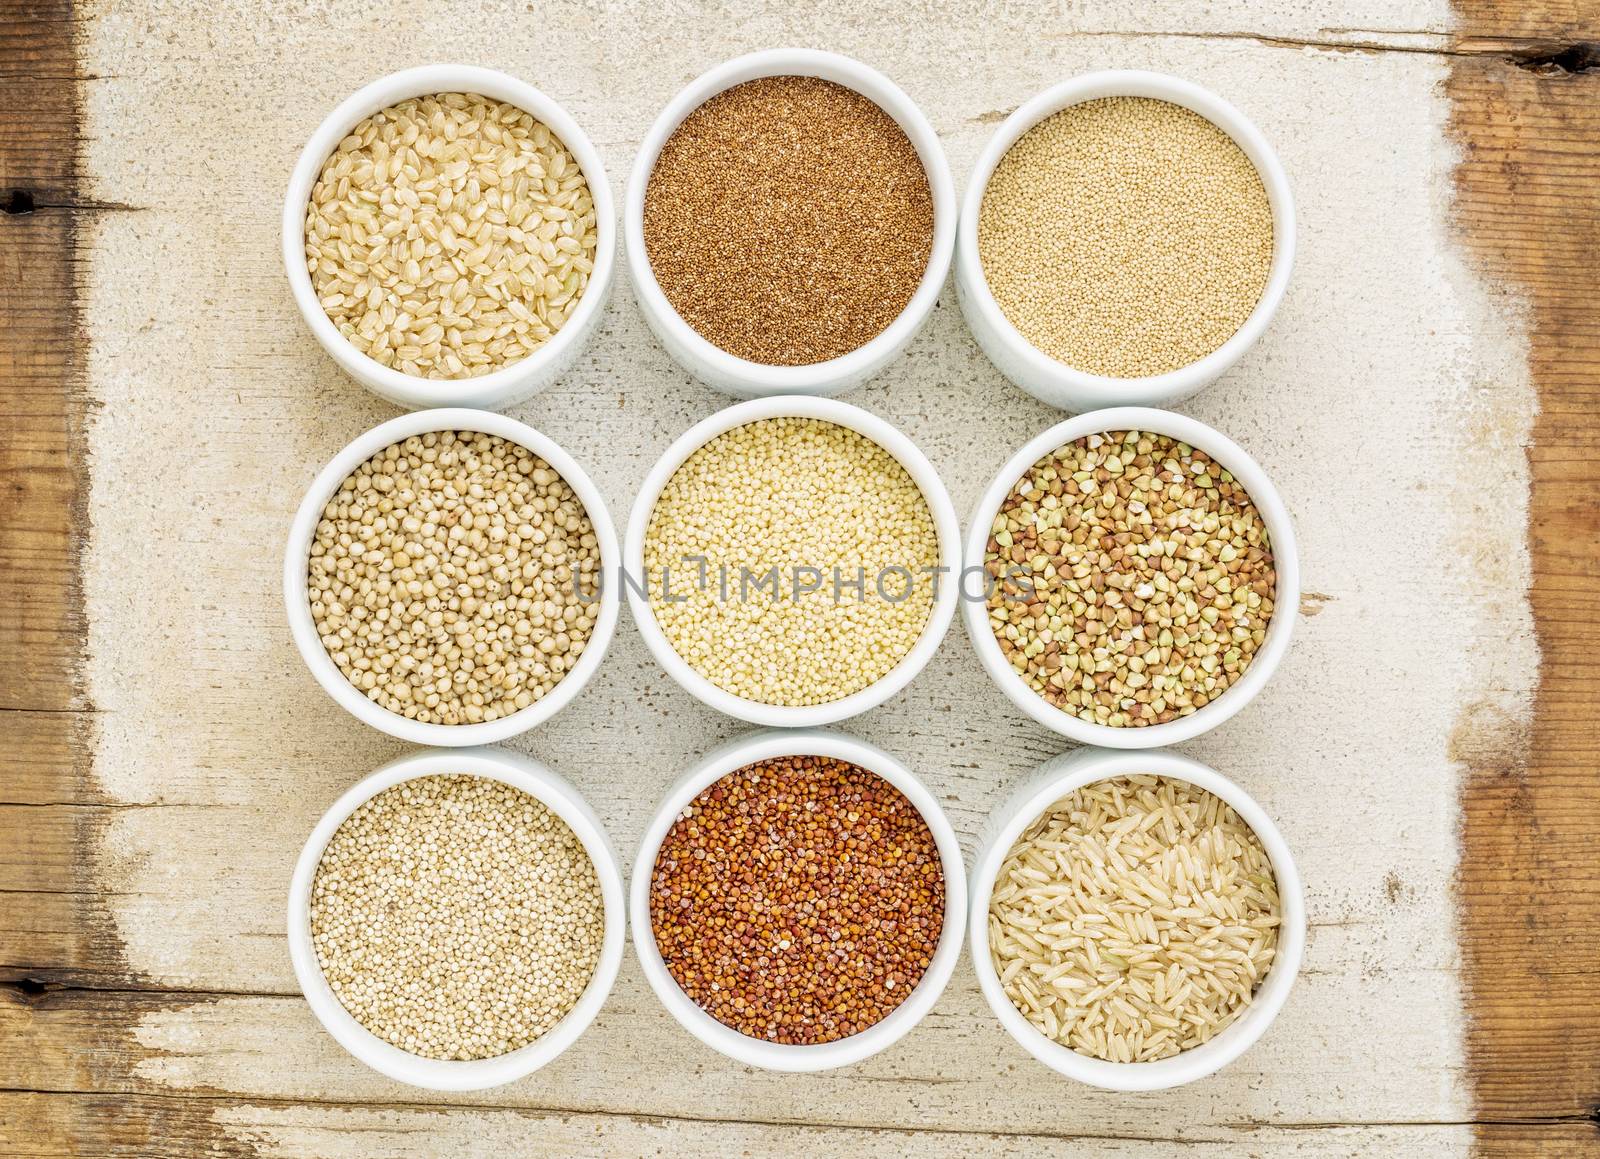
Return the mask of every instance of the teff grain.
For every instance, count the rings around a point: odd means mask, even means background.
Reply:
[[[1148,98],[1111,97],[1070,106],[1038,123],[1006,151],[988,184],[979,214],[978,241],[983,274],[1002,312],[1032,345],[1080,371],[1123,378],[1157,375],[1188,365],[1217,349],[1236,332],[1258,303],[1269,276],[1274,244],[1272,213],[1261,178],[1242,150],[1214,123],[1177,104]]]
[[[904,466],[879,444],[850,428],[822,420],[782,417],[742,425],[709,441],[679,466],[657,500],[646,532],[644,556],[653,613],[670,645],[691,667],[726,692],[763,704],[795,706],[831,703],[867,687],[894,668],[913,647],[931,613],[938,540],[928,503]],[[778,570],[766,588],[741,583],[745,574],[759,580]]]
[[[354,812],[330,839],[313,879],[310,916],[313,944],[320,967],[338,999],[357,1021],[382,1039],[411,1053],[434,1059],[483,1059],[515,1051],[544,1035],[576,1005],[597,966],[604,933],[604,905],[594,864],[572,829],[537,798],[498,780],[473,775],[440,775],[409,780],[379,793]]]
[[[651,268],[667,299],[688,324],[719,348],[744,359],[770,365],[812,364],[845,355],[879,335],[908,304],[925,272],[932,246],[934,205],[926,173],[907,135],[881,107],[851,89],[811,76],[772,76],[749,81],[717,94],[691,113],[665,142],[644,195],[644,237]]]
[[[694,1002],[717,1020],[748,1036],[797,1046],[830,1042],[863,1031],[891,1014],[919,983],[936,950],[944,922],[944,875],[936,843],[922,815],[897,789],[874,773],[847,762],[810,755],[761,761],[728,774],[697,796],[675,822],[658,852],[651,879],[651,927],[669,972]]]
[[[373,702],[408,719],[450,725],[490,722],[529,706],[549,693],[576,665],[597,622],[600,551],[592,522],[572,488],[548,464],[521,445],[482,432],[442,431],[413,436],[377,452],[350,475],[328,501],[314,534],[308,561],[308,591],[313,621],[324,647],[344,676]]]
[[[985,563],[996,583],[988,601],[990,626],[1009,663],[1028,685],[1051,704],[1084,720],[1112,727],[1142,727],[1188,716],[1223,694],[1247,670],[1265,638],[1274,609],[1276,574],[1269,534],[1254,501],[1232,475],[1203,452],[1163,435],[1125,431],[1086,436],[1038,460],[1012,488],[992,525]]]
[[[457,379],[489,374],[534,353],[566,323],[586,290],[598,242],[596,212],[587,180],[574,156],[549,128],[522,109],[473,94],[445,93],[402,101],[363,120],[343,139],[324,165],[306,207],[305,255],[314,290],[329,319],[357,350],[386,366],[420,378]]]

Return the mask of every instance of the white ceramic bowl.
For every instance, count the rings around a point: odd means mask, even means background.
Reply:
[[[283,581],[286,610],[295,645],[318,683],[348,712],[380,731],[412,743],[452,747],[496,743],[543,723],[572,700],[598,669],[613,634],[621,601],[609,577],[617,574],[619,553],[615,532],[601,494],[577,462],[550,439],[519,421],[486,411],[456,408],[411,412],[374,427],[346,446],[314,479],[294,517],[285,552]],[[310,611],[307,570],[310,548],[325,505],[352,472],[375,453],[413,435],[446,430],[481,431],[530,449],[563,477],[586,510],[599,544],[602,571],[598,620],[577,663],[548,694],[523,709],[494,721],[457,725],[420,722],[385,709],[356,689],[332,661],[321,641]]]
[[[324,120],[308,142],[292,172],[284,202],[282,221],[283,258],[295,301],[317,340],[346,373],[375,393],[406,408],[454,406],[505,409],[545,389],[575,361],[594,330],[603,311],[616,263],[615,207],[601,158],[587,135],[560,104],[524,82],[495,70],[459,65],[432,65],[409,69],[380,78],[351,95]],[[469,92],[519,107],[547,125],[573,154],[589,183],[596,211],[597,244],[593,270],[577,307],[559,331],[533,354],[487,375],[464,379],[431,379],[413,376],[383,365],[359,351],[342,336],[319,303],[305,264],[305,214],[311,191],[326,160],[349,131],[368,116],[405,99],[446,92]]]
[[[831,399],[801,396],[782,396],[734,404],[696,424],[671,445],[645,479],[630,515],[624,542],[624,569],[636,582],[625,583],[630,609],[649,650],[677,683],[714,709],[754,724],[785,728],[812,727],[838,722],[878,706],[909,684],[935,654],[954,614],[960,556],[960,528],[953,504],[931,463],[910,440],[887,422],[857,407]],[[805,417],[830,422],[855,430],[890,452],[912,476],[928,505],[938,538],[940,566],[949,570],[939,578],[937,595],[922,633],[906,656],[892,669],[868,687],[836,701],[814,706],[773,706],[736,696],[716,686],[684,661],[664,635],[654,615],[648,596],[639,590],[644,576],[644,543],[651,515],[662,491],[676,470],[697,450],[718,435],[742,425],[774,417]]]
[[[380,1073],[410,1085],[441,1091],[468,1091],[497,1086],[525,1076],[554,1060],[584,1032],[605,1002],[621,965],[625,934],[624,885],[619,863],[599,820],[577,791],[564,779],[535,760],[498,748],[421,751],[385,765],[348,790],[323,816],[308,839],[295,866],[288,899],[288,940],[295,975],[315,1016],[344,1049]],[[428,1059],[403,1050],[373,1035],[346,1010],[327,983],[315,956],[310,929],[310,895],[316,868],[327,845],[339,826],[361,805],[387,788],[415,778],[447,774],[470,774],[499,780],[534,796],[564,820],[580,840],[596,868],[604,905],[604,932],[600,956],[593,976],[573,1009],[541,1038],[518,1050],[492,1058],[468,1061]]]
[[[1287,844],[1267,813],[1237,785],[1204,764],[1170,751],[1121,752],[1087,747],[1049,760],[996,811],[987,823],[972,877],[968,936],[971,955],[983,995],[1005,1028],[1034,1057],[1059,1073],[1091,1085],[1115,1091],[1149,1091],[1181,1085],[1208,1076],[1238,1057],[1262,1036],[1284,1003],[1297,975],[1306,941],[1306,914],[1301,882]],[[988,943],[988,908],[999,870],[1022,831],[1058,800],[1089,783],[1130,774],[1156,774],[1187,782],[1224,800],[1256,834],[1272,863],[1280,897],[1281,921],[1277,954],[1246,1013],[1207,1043],[1169,1058],[1152,1062],[1118,1063],[1095,1059],[1054,1042],[1028,1022],[1003,991]]]
[[[799,49],[772,49],[731,59],[702,75],[676,95],[657,118],[644,139],[629,178],[624,205],[626,260],[643,316],[670,355],[689,372],[715,388],[745,399],[785,393],[832,395],[857,387],[879,371],[903,349],[933,308],[948,272],[955,240],[958,205],[948,164],[937,134],[915,103],[885,75],[855,60],[834,53]],[[816,76],[861,93],[889,114],[906,134],[925,168],[933,198],[934,234],[928,266],[910,302],[882,333],[850,353],[824,362],[800,366],[774,366],[749,361],[719,349],[684,321],[667,299],[654,276],[644,242],[643,212],[646,189],[661,149],[680,123],[715,94],[758,77],[788,75]]]
[[[1294,204],[1283,168],[1261,132],[1227,101],[1190,82],[1164,74],[1142,71],[1101,71],[1072,78],[1045,91],[1019,108],[1001,124],[975,164],[964,197],[955,259],[958,300],[973,335],[993,363],[1012,382],[1046,403],[1074,412],[1109,406],[1167,404],[1195,393],[1231,367],[1264,332],[1286,290],[1295,254]],[[1004,315],[990,291],[981,264],[977,242],[978,217],[987,184],[1002,157],[1016,141],[1039,122],[1070,105],[1111,96],[1151,97],[1187,107],[1226,131],[1253,163],[1263,182],[1273,214],[1274,256],[1263,295],[1240,329],[1219,348],[1191,364],[1163,374],[1137,378],[1117,378],[1081,372],[1033,347]]]
[[[1112,727],[1088,722],[1057,708],[1032,690],[1006,659],[988,623],[987,603],[964,581],[961,602],[967,632],[985,669],[1010,700],[1037,722],[1080,743],[1115,748],[1149,748],[1182,742],[1212,729],[1242,709],[1264,687],[1287,650],[1299,606],[1300,582],[1296,542],[1288,510],[1266,474],[1242,448],[1209,426],[1188,417],[1157,409],[1125,407],[1090,412],[1061,422],[1024,445],[999,472],[978,503],[967,531],[964,573],[983,574],[987,542],[993,522],[1013,485],[1032,464],[1065,444],[1091,434],[1132,429],[1167,435],[1205,452],[1233,474],[1254,501],[1270,536],[1276,572],[1274,609],[1265,640],[1244,675],[1217,698],[1190,715],[1165,723],[1141,727]]]
[[[848,735],[827,730],[763,731],[748,734],[718,748],[679,778],[663,800],[641,842],[630,886],[630,914],[634,945],[649,984],[674,1018],[704,1044],[739,1062],[773,1071],[812,1072],[850,1065],[878,1053],[908,1033],[934,1005],[949,980],[960,953],[966,913],[965,871],[957,839],[937,800],[907,768],[882,750]],[[780,1044],[747,1036],[718,1021],[694,1003],[671,976],[656,944],[650,912],[651,879],[659,847],[681,812],[700,792],[731,772],[754,762],[798,755],[818,756],[851,762],[874,773],[895,787],[916,807],[928,825],[939,851],[946,887],[944,925],[932,959],[921,980],[899,1007],[878,1023],[850,1037],[819,1045]]]

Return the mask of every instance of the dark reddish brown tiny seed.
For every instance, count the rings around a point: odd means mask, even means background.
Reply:
[[[944,921],[944,878],[938,850],[925,820],[904,795],[876,774],[845,761],[797,755],[744,766],[704,790],[675,822],[658,852],[651,880],[651,918],[654,935],[669,972],[689,997],[721,1023],[752,1037],[801,1046],[835,1041],[866,1030],[897,1008],[921,980],[935,950]]]
[[[661,291],[687,323],[712,343],[736,356],[768,365],[812,364],[845,355],[879,335],[910,302],[925,272],[933,240],[933,200],[925,169],[907,135],[887,112],[856,91],[814,76],[769,76],[745,82],[715,95],[686,117],[663,146],[646,189],[643,214],[645,248]]]

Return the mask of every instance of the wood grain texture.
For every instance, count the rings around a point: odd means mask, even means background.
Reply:
[[[1454,63],[1449,84],[1455,134],[1464,154],[1456,175],[1461,234],[1490,275],[1527,302],[1531,367],[1541,408],[1528,454],[1531,472],[1529,540],[1533,569],[1530,595],[1543,659],[1530,730],[1494,692],[1465,712],[1454,737],[1455,753],[1469,771],[1462,791],[1463,845],[1459,885],[1471,1020],[1467,1042],[1478,1117],[1488,1123],[1478,1137],[1485,1154],[1509,1154],[1543,1139],[1553,1154],[1574,1146],[1600,1154],[1600,804],[1600,673],[1595,626],[1600,605],[1594,578],[1600,570],[1600,422],[1600,205],[1600,4],[1467,3],[1461,7],[1463,36],[1525,38],[1540,46],[1510,66],[1494,58],[1461,58]]]

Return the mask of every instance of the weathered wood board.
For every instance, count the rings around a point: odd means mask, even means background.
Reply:
[[[253,4],[5,7],[0,191],[31,189],[35,212],[0,220],[6,401],[3,574],[20,598],[0,612],[7,756],[0,794],[0,1144],[0,1154],[750,1153],[1133,1154],[1155,1150],[1304,1155],[1572,1151],[1595,1144],[1600,974],[1585,949],[1600,929],[1592,637],[1597,324],[1581,308],[1593,265],[1600,91],[1580,46],[1600,33],[1592,11],[1453,12],[1432,3],[1010,5],[830,3],[802,13],[775,6],[733,15],[707,5],[439,4],[407,15],[366,3],[268,12]],[[781,43],[828,46],[881,67],[920,103],[942,136],[959,186],[995,123],[1047,83],[1097,67],[1152,67],[1200,80],[1239,105],[1278,147],[1299,200],[1300,254],[1289,296],[1260,348],[1183,409],[1239,439],[1275,478],[1297,520],[1306,593],[1290,657],[1257,705],[1185,750],[1233,775],[1278,818],[1306,877],[1313,931],[1300,984],[1266,1040],[1223,1074],[1174,1093],[1117,1096],[1070,1085],[1034,1064],[993,1021],[964,962],[933,1014],[898,1046],[853,1069],[784,1077],[736,1066],[690,1039],[661,1009],[630,960],[596,1026],[548,1070],[495,1092],[443,1097],[385,1081],[341,1053],[298,998],[281,928],[289,869],[310,826],[342,789],[404,748],[347,718],[313,685],[288,640],[278,586],[281,543],[303,487],[340,445],[393,411],[342,376],[306,333],[283,282],[276,231],[283,186],[299,147],[331,105],[374,75],[430,60],[471,60],[520,75],[563,102],[597,142],[618,194],[644,128],[682,83],[728,55]],[[706,746],[742,731],[672,686],[625,622],[596,682],[554,722],[514,743],[571,777],[629,852],[663,789]],[[623,278],[588,354],[559,385],[514,413],[565,445],[594,474],[619,521],[650,464],[680,431],[727,401],[679,372],[646,332]],[[844,726],[902,756],[939,795],[971,855],[974,834],[1011,785],[1064,744],[1024,719],[987,682],[958,626],[925,674],[893,702]],[[928,452],[963,512],[1015,447],[1060,417],[1005,383],[974,346],[949,295],[905,356],[852,400],[896,423]]]

